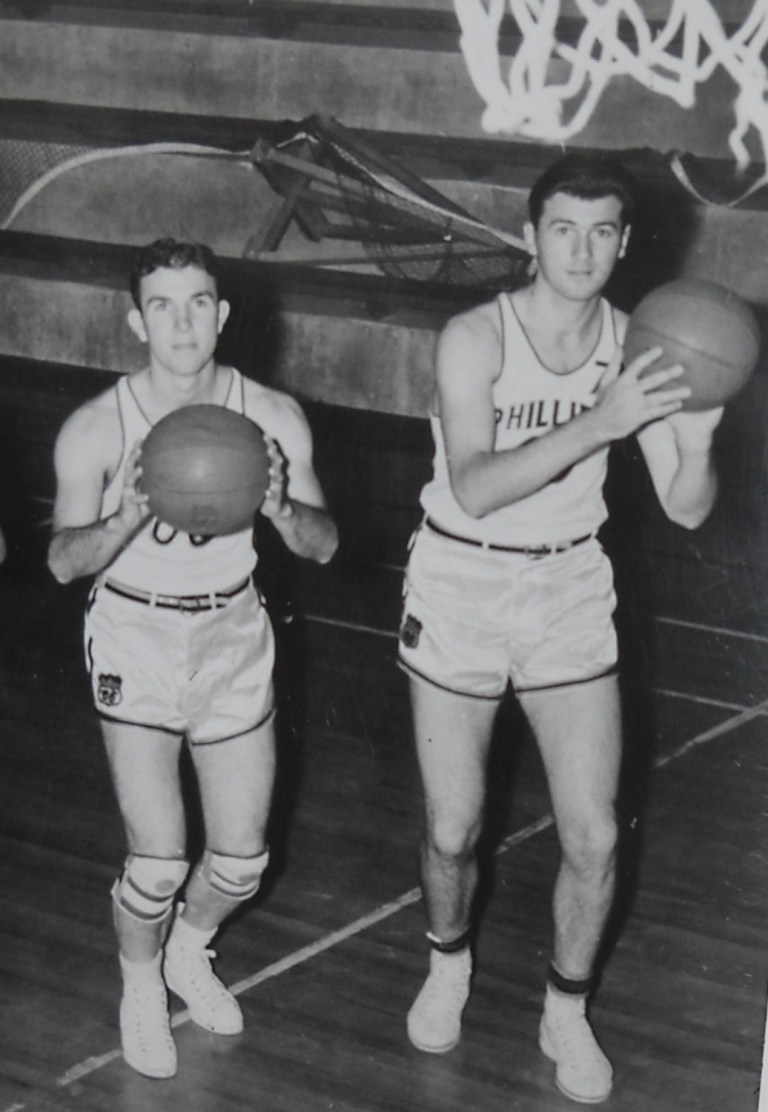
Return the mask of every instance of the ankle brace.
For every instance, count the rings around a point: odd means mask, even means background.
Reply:
[[[431,932],[427,932],[427,937],[431,945],[432,949],[444,954],[451,954],[456,953],[468,947],[470,943],[470,931],[466,930],[455,939],[448,941],[443,941]]]
[[[548,983],[558,991],[564,994],[572,996],[581,995],[588,995],[594,987],[595,979],[594,974],[590,974],[586,979],[576,980],[564,977],[551,962],[548,969]]]

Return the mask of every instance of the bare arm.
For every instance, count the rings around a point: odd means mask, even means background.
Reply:
[[[79,577],[95,574],[108,565],[148,519],[145,496],[139,494],[135,486],[140,470],[137,465],[138,445],[130,453],[126,474],[126,483],[117,512],[106,518],[100,517],[103,492],[110,460],[121,443],[119,430],[97,402],[79,410],[68,419],[58,437],[55,449],[57,488],[53,522],[53,534],[48,553],[48,566],[59,583],[67,583]]]
[[[679,368],[669,368],[640,375],[658,356],[658,350],[639,356],[623,374],[601,392],[594,407],[559,427],[519,447],[494,452],[495,419],[491,388],[500,369],[500,341],[490,313],[484,307],[449,322],[438,343],[436,366],[440,412],[454,496],[467,514],[479,518],[534,493],[575,463],[631,433],[648,422],[677,411],[689,392],[688,388],[660,390],[681,373]]]
[[[677,524],[693,530],[702,524],[712,509],[717,496],[718,486],[711,450],[714,431],[721,419],[723,410],[719,409],[700,412],[681,412],[647,426],[639,431],[638,439],[661,505],[668,517]]]
[[[337,527],[326,509],[323,493],[313,468],[311,432],[300,406],[286,395],[271,395],[271,418],[268,422],[267,441],[270,458],[270,485],[261,508],[262,514],[270,520],[290,550],[300,556],[324,563],[330,561],[338,546]]]

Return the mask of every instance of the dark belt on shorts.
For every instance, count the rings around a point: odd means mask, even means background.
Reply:
[[[151,592],[133,588],[110,580],[105,581],[104,588],[120,596],[145,605],[193,613],[221,608],[227,605],[230,600],[246,590],[250,583],[250,579],[246,579],[229,590],[212,592],[198,595],[175,596]]]
[[[534,558],[560,553],[591,540],[595,535],[591,533],[569,541],[548,545],[526,546],[522,547],[502,545],[483,541],[454,534],[437,525],[432,519],[427,517],[424,523],[432,532],[457,542],[487,550],[521,554]]]

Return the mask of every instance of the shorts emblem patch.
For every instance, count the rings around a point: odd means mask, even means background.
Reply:
[[[400,632],[400,639],[405,647],[411,649],[415,649],[418,645],[422,628],[422,623],[412,615],[408,614],[403,621]]]
[[[122,677],[116,675],[106,674],[100,674],[98,677],[97,690],[97,698],[99,703],[112,707],[118,705],[122,699]]]

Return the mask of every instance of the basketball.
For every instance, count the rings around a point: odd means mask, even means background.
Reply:
[[[682,378],[674,381],[688,385],[693,392],[683,405],[684,410],[695,411],[717,408],[736,395],[748,381],[757,363],[760,347],[760,332],[756,318],[750,307],[732,291],[713,282],[692,279],[672,281],[650,292],[638,305],[630,317],[624,344],[625,364],[649,348],[662,347],[663,355],[649,370],[680,363],[685,370]]]
[[[254,422],[235,412],[217,405],[192,405],[173,411],[152,427],[143,444],[140,462],[142,470],[139,487],[148,497],[149,508],[157,518],[181,532],[196,535],[222,535],[236,532],[248,527],[264,496],[269,483],[269,459],[262,431]]]

